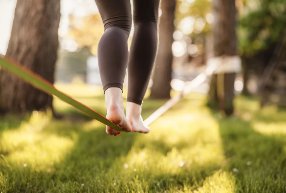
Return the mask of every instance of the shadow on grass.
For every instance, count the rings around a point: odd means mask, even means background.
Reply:
[[[238,96],[239,100],[237,100],[237,104],[240,108],[239,109],[240,113],[244,113],[244,114],[248,113],[249,117],[250,117],[255,120],[258,121],[266,123],[274,123],[272,122],[278,123],[285,122],[286,113],[286,109],[277,107],[278,106],[270,105],[261,108],[258,102],[257,101],[258,97],[254,97]],[[275,116],[272,115],[275,114]]]
[[[11,130],[13,129],[17,129],[22,123],[27,122],[30,120],[31,114],[27,113],[28,114],[17,116],[12,115],[8,115],[1,117],[0,118],[0,135],[7,129]]]
[[[0,139],[5,131],[10,130],[15,130],[19,128],[22,123],[28,122],[31,116],[32,115],[28,113],[20,116],[8,115],[6,115],[0,118]],[[9,155],[9,151],[8,151],[0,147],[0,157]]]
[[[285,135],[278,134],[272,135],[264,135],[254,130],[251,122],[245,122],[234,117],[227,119],[221,119],[214,115],[219,125],[220,133],[223,144],[225,155],[228,161],[223,169],[234,173],[236,180],[235,192],[247,193],[248,192],[255,192],[259,193],[266,192],[286,192],[286,179],[285,172],[286,174],[285,156],[286,158],[285,147],[286,143],[285,139]]]
[[[154,162],[154,166],[147,166],[147,170],[145,169],[138,174],[137,175],[138,179],[140,182],[140,189],[137,191],[150,192],[187,192],[195,190],[202,186],[206,178],[213,175],[215,171],[216,171],[221,167],[221,163],[214,161],[209,161],[201,163],[197,160],[190,158],[183,162],[180,163],[172,159],[170,155],[174,153],[174,150],[178,152],[191,151],[195,148],[196,142],[190,143],[182,141],[173,145],[160,141],[152,140],[154,141],[148,141],[149,146],[153,146],[154,150],[153,154],[163,154],[164,160],[159,159]],[[165,169],[161,162],[165,162],[168,158],[167,165],[173,165],[173,169],[168,166]],[[142,146],[140,150],[144,150],[144,146]],[[181,167],[178,165],[182,163]]]
[[[43,137],[57,136],[56,140],[50,141],[57,144],[63,138],[72,143],[71,149],[68,148],[63,154],[63,158],[51,166],[40,170],[36,168],[21,168],[16,164],[3,170],[0,167],[0,184],[1,182],[1,170],[2,170],[10,188],[7,192],[129,192],[161,192],[165,191],[174,192],[184,191],[185,186],[190,190],[194,190],[202,186],[206,178],[211,175],[221,167],[221,162],[214,159],[209,159],[205,161],[200,160],[204,153],[212,153],[207,151],[201,154],[204,145],[210,143],[201,137],[206,134],[199,129],[191,136],[172,145],[165,141],[163,134],[159,140],[153,139],[146,140],[141,134],[132,133],[124,134],[118,137],[114,137],[106,135],[104,125],[95,124],[93,128],[93,122],[84,121],[80,123],[67,121],[52,121],[42,129]],[[166,101],[145,101],[143,107],[143,117],[147,117]],[[140,161],[142,158],[141,153],[145,151],[150,151],[150,157],[146,165]],[[182,157],[183,165],[179,166],[181,160],[176,158],[180,156],[185,153],[186,157]],[[182,102],[172,110],[186,106]],[[41,149],[41,143],[36,143],[37,148]],[[196,143],[203,143],[197,150]],[[198,158],[194,159],[193,155],[198,155]],[[215,154],[211,158],[216,158]],[[129,166],[124,166],[127,162]],[[86,128],[88,124],[92,125]],[[191,152],[196,149],[195,153]],[[189,129],[188,124],[186,128]],[[53,145],[57,148],[56,144]]]
[[[45,169],[38,169],[34,167],[21,168],[16,164],[10,164],[0,169],[0,186],[1,184],[1,174],[5,176],[9,188],[6,192],[45,192],[49,191],[56,192],[60,190],[63,192],[84,192],[91,191],[100,187],[100,183],[103,178],[105,173],[108,173],[115,161],[127,155],[131,148],[134,141],[134,135],[126,134],[125,138],[121,136],[117,137],[109,136],[105,133],[105,126],[97,124],[94,128],[91,127],[87,130],[80,126],[82,124],[76,124],[65,121],[54,121],[46,125],[43,129],[42,133],[48,140],[50,136],[57,136],[73,142],[72,148],[67,152],[60,161],[55,163],[52,167],[48,167]],[[38,147],[41,144],[34,144]],[[100,188],[104,190],[104,186]]]
[[[105,127],[98,128],[100,129],[84,132],[80,132],[76,143],[73,148],[66,156],[64,160],[54,166],[55,172],[54,170],[53,176],[56,177],[58,182],[56,190],[64,183],[71,191],[72,184],[77,184],[77,187],[83,192],[90,190],[99,189],[102,180],[104,180],[105,174],[112,170],[112,167],[115,161],[119,159],[126,156],[132,147],[134,140],[134,135],[124,134],[129,136],[124,137],[120,136],[118,137],[108,136],[105,132]],[[80,188],[82,183],[85,187]],[[101,187],[103,191],[105,187]],[[67,135],[71,135],[68,132]],[[105,142],[108,140],[108,143]]]
[[[62,138],[72,144],[71,150],[67,149],[64,153],[60,161],[56,161],[53,165],[43,169],[36,168],[33,165],[23,168],[23,163],[16,163],[11,162],[11,164],[3,161],[3,166],[0,170],[0,187],[1,185],[1,175],[4,175],[7,192],[45,192],[49,191],[56,192],[60,190],[63,192],[105,192],[107,184],[102,182],[106,181],[111,187],[113,179],[120,179],[115,172],[120,170],[115,167],[123,167],[122,159],[126,157],[133,146],[136,135],[132,133],[125,133],[118,137],[108,136],[105,132],[105,126],[95,121],[90,122],[84,114],[72,108],[66,108],[65,115],[70,116],[74,116],[74,119],[81,121],[68,120],[52,120],[43,128],[37,134],[36,130],[34,134],[40,138],[31,144],[25,144],[23,148],[29,145],[29,152],[35,150],[34,145],[38,149],[43,149],[45,155],[46,148],[40,147],[51,139],[51,143],[60,143]],[[158,104],[146,102],[149,111],[144,111],[144,116],[148,116],[150,111],[155,109],[162,104]],[[22,121],[17,120],[14,124],[12,120],[13,125],[8,125],[6,129],[18,129]],[[16,150],[12,148],[12,154],[17,154]],[[32,157],[28,160],[38,160]],[[6,123],[1,121],[0,125]],[[86,129],[88,124],[92,125]],[[58,144],[54,144],[56,149]],[[4,131],[3,127],[0,132]],[[105,111],[102,107],[101,111]],[[44,143],[40,141],[48,141]],[[54,157],[56,155],[50,155]],[[8,121],[9,124],[12,122]]]

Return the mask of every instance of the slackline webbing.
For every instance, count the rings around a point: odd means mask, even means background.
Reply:
[[[184,88],[183,89],[179,95],[175,97],[170,99],[163,105],[153,113],[144,121],[145,125],[149,125],[159,118],[161,116],[177,103],[182,99],[188,94],[196,88],[205,82],[218,68],[217,66],[210,66],[206,68],[204,72],[203,72],[197,76],[190,82],[185,84]]]
[[[189,83],[186,84],[184,88],[179,95],[175,97],[170,99],[163,105],[152,114],[144,121],[145,125],[149,125],[159,118],[161,116],[177,103],[193,90],[193,89],[198,87],[199,86],[207,80],[208,74],[204,72],[200,74]]]
[[[36,74],[29,69],[20,64],[12,59],[5,56],[0,55],[0,66],[2,67],[11,73],[15,75],[24,80],[33,86],[39,89],[48,94],[53,95],[57,97],[63,101],[69,104],[92,118],[97,120],[104,124],[109,126],[118,131],[124,131],[122,128],[115,124],[110,121],[100,114],[91,109],[79,102],[67,95],[57,89],[50,83],[46,80],[40,76]]]

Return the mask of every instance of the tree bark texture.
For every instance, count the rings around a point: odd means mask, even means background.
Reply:
[[[170,84],[172,76],[172,70],[173,56],[172,52],[173,34],[175,28],[174,23],[175,16],[176,0],[162,0],[161,3],[162,15],[160,19],[159,28],[159,44],[157,56],[154,68],[153,80],[153,84],[151,88],[151,93],[150,98],[155,99],[169,99],[170,97],[171,86]]]
[[[214,57],[224,57],[237,55],[237,38],[236,29],[237,21],[236,17],[237,17],[235,4],[235,0],[213,0],[213,12],[214,18],[213,31]],[[229,115],[233,114],[234,108],[233,104],[234,96],[234,84],[236,73],[225,73],[223,74],[217,74],[212,76],[211,81],[208,101],[208,105],[212,108],[216,110],[221,110],[224,114]]]
[[[49,82],[54,83],[54,78],[55,64],[57,59],[58,41],[58,30],[60,18],[60,0],[18,0],[16,6],[13,25],[9,44],[6,55],[11,58],[17,61],[49,81]],[[5,71],[3,71],[1,75],[1,99],[0,106],[3,113],[17,113],[29,112],[35,110],[45,110],[48,108],[52,108],[52,97],[44,93],[24,82],[15,76]]]

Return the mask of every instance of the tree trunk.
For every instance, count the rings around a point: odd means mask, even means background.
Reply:
[[[219,101],[217,90],[218,92],[217,85],[218,85],[217,80],[217,75],[215,74],[211,76],[210,85],[210,89],[208,95],[208,103],[207,105],[212,109],[219,109],[219,108],[218,99]]]
[[[58,30],[60,18],[60,0],[18,0],[16,6],[13,25],[9,44],[6,55],[14,59],[52,83],[54,83],[54,78],[55,64],[57,59],[58,39]],[[24,82],[15,76],[5,71],[3,71],[1,75],[1,111],[4,113],[17,113],[29,112],[35,110],[45,110],[48,108],[52,108],[52,97],[38,90]]]
[[[249,59],[244,59],[242,63],[242,72],[243,82],[244,86],[243,84],[243,89],[241,94],[245,96],[249,96],[251,95],[249,90],[248,89],[248,85],[250,73],[250,63]]]
[[[159,43],[158,52],[154,69],[153,80],[153,85],[152,85],[150,98],[155,99],[166,99],[170,98],[171,85],[170,84],[172,76],[172,70],[173,56],[172,52],[173,34],[175,28],[174,26],[175,12],[176,4],[176,0],[162,0],[161,7],[162,11],[162,15],[160,19],[159,28]]]
[[[225,58],[237,55],[237,44],[236,23],[237,25],[236,17],[236,13],[235,0],[213,0],[213,8],[214,20],[213,29],[214,57],[217,58]],[[234,108],[233,104],[234,96],[234,84],[236,73],[230,72],[226,73],[222,72],[217,74],[213,75],[210,87],[208,102],[208,105],[215,110],[220,110],[227,115],[233,114]]]

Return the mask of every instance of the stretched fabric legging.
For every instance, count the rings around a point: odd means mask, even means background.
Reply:
[[[99,68],[104,91],[111,87],[117,87],[122,89],[127,66],[128,66],[128,94],[127,101],[136,103],[141,105],[147,88],[157,49],[157,27],[159,3],[160,0],[133,0],[133,19],[135,29],[129,55],[128,52],[128,48],[127,41],[130,33],[132,21],[131,7],[130,0],[95,0],[104,24],[105,31],[98,45],[98,50]]]

